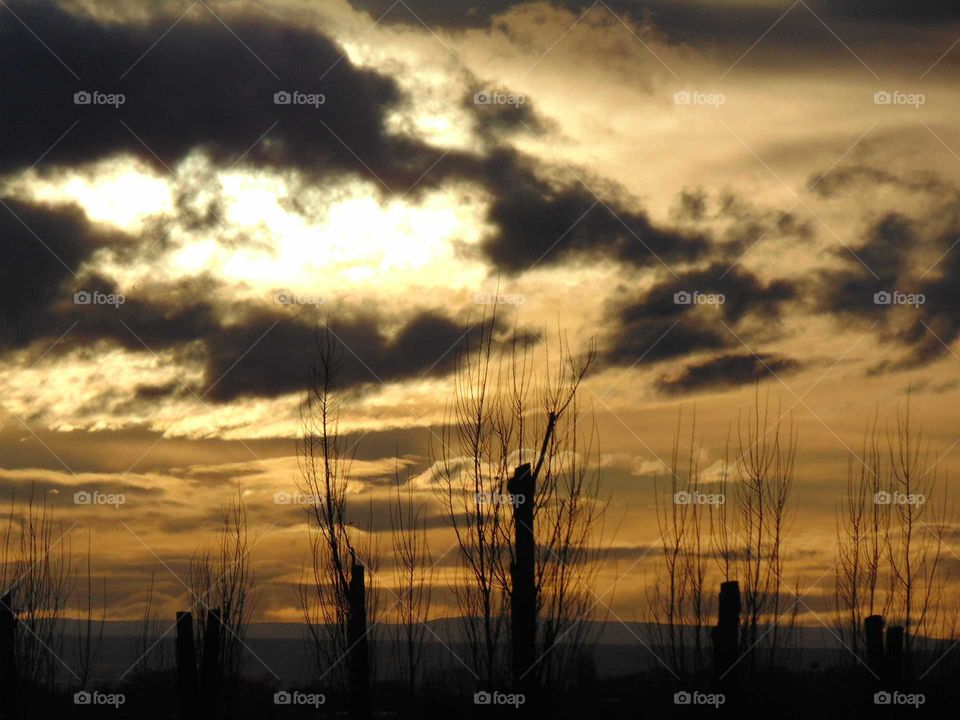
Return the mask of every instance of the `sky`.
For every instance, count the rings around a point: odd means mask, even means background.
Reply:
[[[180,579],[197,545],[214,541],[220,510],[240,488],[250,513],[261,621],[298,621],[293,585],[308,549],[302,508],[274,503],[275,493],[295,491],[298,412],[318,323],[331,322],[346,349],[343,430],[358,452],[353,481],[358,526],[370,512],[374,537],[389,548],[386,490],[395,468],[417,480],[437,558],[453,543],[429,491],[429,444],[447,418],[458,350],[496,303],[499,333],[518,326],[549,336],[560,330],[578,352],[595,340],[597,355],[582,398],[596,422],[611,561],[599,576],[606,603],[627,618],[640,611],[657,556],[654,504],[679,418],[687,433],[694,414],[702,467],[713,467],[756,394],[795,424],[799,445],[787,574],[810,589],[812,607],[822,607],[832,576],[836,508],[864,431],[875,416],[885,429],[908,400],[948,486],[958,454],[960,279],[960,9],[954,3],[817,0],[458,2],[399,0],[108,2],[97,0],[4,0],[0,10],[0,434],[0,497],[43,495],[76,548],[91,540],[96,570],[107,578],[111,619],[137,618],[151,571],[169,614],[186,598]],[[77,506],[76,491],[122,494],[123,505]],[[440,560],[439,605],[454,562]]]

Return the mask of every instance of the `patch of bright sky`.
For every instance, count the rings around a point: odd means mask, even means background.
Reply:
[[[51,429],[67,431],[80,427],[96,430],[112,429],[148,423],[156,429],[165,428],[182,416],[172,412],[165,416],[166,406],[161,403],[151,404],[151,418],[143,414],[147,406],[122,406],[140,385],[159,385],[177,381],[190,385],[201,379],[201,371],[144,353],[130,353],[105,344],[94,352],[73,353],[61,358],[50,358],[24,370],[16,355],[0,369],[0,381],[4,388],[4,403],[12,413],[27,417],[41,407],[44,420]],[[109,397],[104,397],[104,378],[110,378]]]
[[[324,293],[404,292],[412,286],[422,287],[425,276],[442,280],[444,288],[474,287],[487,271],[481,263],[461,260],[457,255],[459,244],[476,245],[482,238],[484,202],[480,195],[451,190],[428,193],[417,206],[401,199],[381,200],[369,186],[356,184],[327,206],[320,194],[298,198],[314,217],[306,217],[284,206],[287,190],[278,178],[231,173],[221,178],[224,205],[223,220],[232,231],[248,237],[252,242],[226,245],[209,236],[187,237],[169,259],[169,273],[175,278],[206,271],[224,280],[264,291],[278,286],[314,292],[322,279]]]
[[[396,134],[413,135],[435,147],[468,151],[477,146],[472,133],[472,120],[464,105],[470,94],[470,89],[464,86],[462,70],[456,63],[451,64],[448,53],[438,41],[430,37],[406,35],[398,40],[395,32],[383,33],[384,43],[346,43],[344,46],[352,62],[388,75],[397,83],[403,96],[409,100],[387,115],[386,129]]]
[[[127,232],[134,233],[142,231],[145,223],[151,216],[172,212],[174,208],[172,187],[166,180],[153,174],[147,167],[126,156],[103,161],[77,170],[70,170],[48,176],[32,171],[21,180],[25,196],[34,200],[52,203],[72,202],[82,207],[90,221],[110,225]]]

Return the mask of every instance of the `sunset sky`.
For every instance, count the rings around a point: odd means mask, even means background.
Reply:
[[[960,448],[960,7],[953,3],[849,0],[558,0],[526,3],[503,0],[180,0],[118,3],[101,0],[3,0],[0,14],[0,496],[26,499],[33,487],[54,509],[76,551],[91,533],[95,570],[107,577],[110,619],[138,618],[151,570],[167,615],[186,602],[180,577],[197,545],[214,541],[220,510],[240,487],[249,508],[259,595],[257,621],[299,621],[293,587],[308,549],[303,508],[274,503],[274,494],[295,490],[298,412],[317,324],[329,320],[346,349],[343,429],[357,448],[351,499],[359,526],[370,510],[384,553],[390,545],[386,493],[397,461],[430,508],[430,539],[439,566],[437,605],[445,605],[452,538],[433,502],[427,446],[445,419],[458,347],[497,297],[499,326],[565,332],[578,351],[594,336],[599,353],[582,398],[597,422],[610,557],[597,590],[621,618],[634,619],[656,564],[653,483],[663,480],[679,412],[696,419],[706,470],[722,458],[729,430],[759,393],[797,426],[799,449],[787,576],[810,590],[810,607],[822,607],[832,579],[836,506],[844,490],[848,461],[875,415],[883,428],[908,401],[952,487]],[[74,505],[79,490],[124,494],[120,507]],[[724,302],[675,302],[683,292]],[[960,567],[959,541],[949,547],[949,563]]]

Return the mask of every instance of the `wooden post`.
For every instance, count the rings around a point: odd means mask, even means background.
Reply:
[[[192,615],[190,612],[178,612],[176,616],[176,660],[177,666],[178,688],[180,698],[181,716],[184,720],[193,720],[199,717],[198,699],[199,695],[196,670],[196,660],[194,642]]]
[[[349,609],[347,633],[348,653],[348,665],[350,678],[351,702],[351,717],[363,720],[372,716],[370,689],[369,644],[367,637],[367,622],[365,598],[365,571],[363,565],[353,561],[349,587]]]
[[[896,688],[902,682],[903,676],[904,654],[904,642],[905,634],[904,627],[900,626],[892,626],[887,629],[886,640],[886,681],[892,684],[891,689]]]
[[[219,610],[210,609],[207,614],[203,637],[203,650],[201,664],[201,686],[203,698],[204,712],[207,718],[215,717],[218,700],[219,676],[219,665],[222,629]]]
[[[871,615],[864,620],[864,630],[866,642],[867,658],[867,665],[879,678],[885,673],[884,664],[884,647],[883,634],[885,621],[881,615]]]
[[[2,702],[9,707],[13,708],[17,682],[17,674],[15,648],[17,625],[17,619],[13,609],[12,591],[0,598],[0,693],[2,693]]]
[[[535,554],[534,509],[535,481],[531,474],[531,465],[527,463],[517,467],[507,487],[512,500],[514,525],[515,559],[511,566],[511,627],[513,678],[515,689],[519,692],[528,692],[535,683],[536,673],[533,669],[536,662],[535,648],[537,629],[537,600]]]
[[[736,675],[735,665],[738,659],[738,649],[741,603],[740,589],[738,581],[726,581],[721,584],[719,598],[718,621],[717,626],[712,629],[711,636],[713,647],[714,675],[718,685],[729,689],[735,685]]]

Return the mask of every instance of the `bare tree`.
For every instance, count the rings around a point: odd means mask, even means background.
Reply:
[[[866,645],[863,624],[865,618],[874,614],[885,615],[891,602],[890,573],[884,571],[887,551],[890,517],[887,506],[875,501],[885,492],[877,418],[865,432],[859,456],[852,455],[848,462],[846,495],[838,512],[834,607],[836,614],[835,628],[839,638],[857,657],[862,655]]]
[[[852,456],[848,473],[847,494],[838,519],[838,566],[835,593],[838,635],[859,655],[866,646],[862,622],[870,615],[886,616],[887,624],[904,626],[904,672],[908,674],[918,653],[927,650],[933,635],[951,636],[956,626],[956,616],[944,602],[943,593],[948,577],[944,559],[946,534],[953,523],[953,513],[947,493],[947,485],[920,429],[913,420],[909,395],[905,408],[897,410],[894,427],[888,431],[883,451],[876,419],[866,433],[861,454]]]
[[[738,461],[734,464],[736,516],[735,525],[740,551],[737,569],[743,591],[744,619],[744,643],[747,649],[748,669],[752,672],[758,668],[757,651],[761,641],[766,645],[768,667],[773,667],[792,632],[797,609],[794,603],[790,622],[780,623],[783,589],[783,542],[787,529],[789,505],[793,482],[797,443],[796,432],[791,420],[785,428],[782,424],[783,415],[777,410],[777,419],[770,421],[769,398],[761,405],[757,389],[753,407],[738,424]],[[772,627],[761,638],[760,627],[768,624]]]
[[[574,357],[565,338],[560,333],[558,358],[552,362],[548,349],[541,364],[535,356],[533,339],[515,330],[511,341],[503,346],[496,337],[496,313],[481,319],[479,341],[473,348],[468,344],[457,360],[453,403],[437,447],[431,443],[430,454],[437,478],[437,496],[456,537],[462,567],[452,587],[463,619],[464,637],[483,680],[491,686],[502,678],[505,619],[518,561],[511,532],[510,509],[520,502],[533,502],[535,562],[535,604],[538,655],[527,668],[513,667],[514,680],[527,675],[540,679],[566,671],[566,660],[576,653],[560,653],[583,638],[572,624],[592,606],[587,600],[594,572],[598,543],[596,533],[602,504],[598,500],[597,450],[595,435],[584,435],[577,399],[579,386],[596,355],[591,341],[584,357]],[[529,481],[535,490],[532,498],[513,497],[507,482],[515,469],[529,464]]]
[[[395,495],[390,507],[390,515],[394,561],[394,578],[397,596],[396,608],[399,620],[396,624],[393,641],[396,664],[409,692],[414,694],[420,681],[424,659],[424,645],[428,631],[425,623],[429,619],[432,601],[432,589],[435,573],[432,555],[427,539],[425,504],[416,504],[414,490],[408,476],[403,484],[397,467],[395,473]]]
[[[575,394],[561,422],[557,424],[548,454],[548,461],[538,483],[534,510],[538,533],[537,578],[537,614],[541,624],[539,642],[542,667],[540,677],[545,681],[566,687],[585,648],[594,637],[589,624],[583,622],[597,605],[593,590],[602,562],[607,555],[603,518],[607,503],[600,499],[599,446],[595,422],[584,425],[578,399]]]
[[[347,520],[347,497],[353,457],[339,431],[341,396],[335,384],[342,360],[342,351],[332,331],[326,328],[316,334],[316,356],[306,397],[301,404],[301,436],[297,441],[298,489],[305,498],[310,538],[310,560],[297,591],[308,632],[308,647],[314,662],[317,680],[327,677],[350,689],[357,717],[369,713],[369,688],[372,669],[369,649],[376,606],[372,583],[368,584],[366,570],[376,552],[372,546],[360,550]]]
[[[51,510],[44,501],[38,505],[32,489],[29,499],[18,506],[12,496],[9,515],[3,532],[2,559],[0,570],[4,597],[10,596],[10,607],[5,608],[14,613],[23,631],[17,633],[14,654],[19,679],[26,684],[51,687],[55,684],[64,642],[63,616],[72,591],[72,575],[70,541],[61,524],[55,521]]]
[[[762,403],[756,389],[753,407],[737,421],[737,459],[731,463],[731,432],[727,434],[723,455],[708,478],[699,466],[704,444],[696,438],[696,416],[691,424],[685,452],[681,452],[682,420],[679,416],[673,440],[666,499],[655,493],[657,518],[663,557],[646,600],[652,641],[665,650],[671,671],[684,677],[702,677],[707,666],[709,646],[707,629],[713,610],[713,589],[719,582],[738,581],[744,598],[739,642],[750,673],[761,665],[769,669],[786,659],[798,618],[798,602],[784,608],[783,599],[787,586],[784,579],[784,541],[790,524],[790,502],[796,453],[796,434],[791,423],[783,427],[784,413],[771,420],[768,399]],[[710,555],[714,558],[715,571],[710,569]]]
[[[220,627],[217,631],[220,636],[217,670],[220,678],[235,680],[241,675],[243,661],[245,637],[255,604],[255,577],[251,559],[246,507],[238,482],[236,498],[222,511],[220,528],[214,549],[202,547],[192,557],[188,575],[193,605],[203,609],[202,618],[209,618],[208,611],[212,609],[218,613]],[[196,622],[195,627],[195,642],[202,655],[204,622]]]
[[[942,589],[945,578],[941,566],[945,550],[944,539],[949,522],[946,483],[941,484],[937,462],[931,459],[929,447],[924,440],[922,431],[912,423],[909,398],[905,410],[897,412],[895,428],[888,435],[889,486],[883,498],[892,515],[887,540],[887,552],[893,587],[892,613],[905,629],[904,652],[905,672],[909,674],[912,659],[926,631],[938,627]]]
[[[439,453],[431,441],[430,454],[437,476],[439,501],[456,536],[461,567],[451,586],[458,605],[466,642],[472,657],[472,666],[478,668],[489,687],[493,685],[503,664],[500,660],[508,584],[504,567],[504,505],[494,500],[503,496],[509,463],[497,430],[502,410],[494,394],[495,364],[493,335],[494,321],[491,317],[489,329],[481,322],[481,340],[473,353],[469,348],[457,358],[453,406],[441,435]]]
[[[689,672],[697,676],[704,669],[706,645],[705,623],[709,610],[708,595],[705,591],[707,574],[704,544],[705,513],[712,519],[717,503],[708,501],[699,465],[703,447],[696,440],[696,417],[691,424],[686,463],[681,458],[680,447],[682,428],[682,412],[679,416],[672,448],[668,482],[669,497],[665,502],[658,491],[654,493],[658,528],[663,549],[663,564],[647,600],[653,642],[666,649],[672,669],[683,676]],[[720,493],[712,493],[711,497],[726,499]]]
[[[156,607],[155,598],[155,570],[151,570],[150,579],[144,601],[143,612],[137,624],[137,630],[133,645],[137,660],[133,670],[142,678],[165,672],[171,665],[171,661],[168,644],[164,642],[164,633],[166,629],[162,622],[160,609]]]
[[[81,596],[81,588],[77,592],[77,623],[76,642],[77,672],[81,688],[87,687],[102,646],[106,615],[106,578],[103,578],[101,612],[99,618],[95,618],[92,567],[92,555],[91,538],[88,533],[86,560],[86,581],[82,589],[85,596],[85,605]]]

